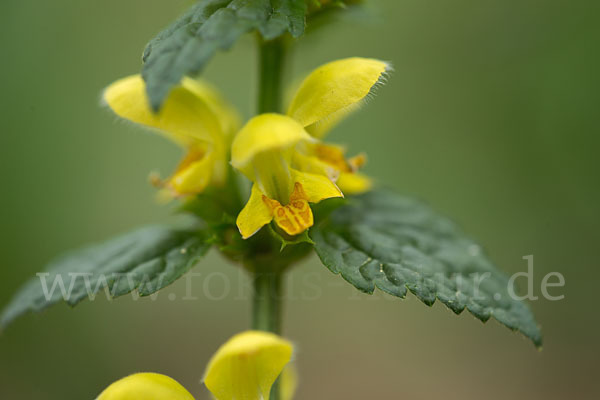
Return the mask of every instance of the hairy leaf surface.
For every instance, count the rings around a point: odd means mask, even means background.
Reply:
[[[0,318],[0,326],[4,327],[15,318],[28,311],[40,311],[53,304],[64,301],[70,305],[75,305],[86,298],[93,299],[101,291],[108,287],[109,297],[117,297],[135,290],[142,296],[150,295],[170,284],[180,277],[198,262],[210,246],[198,231],[182,230],[159,226],[149,226],[117,237],[101,244],[92,245],[66,254],[49,264],[45,272],[39,273],[21,288],[4,310]]]
[[[253,30],[258,30],[265,40],[272,40],[289,31],[296,38],[304,32],[306,8],[305,0],[205,0],[199,2],[150,42],[145,49],[143,58],[144,64],[142,74],[147,84],[148,96],[153,109],[158,110],[173,85],[177,85],[184,75],[199,73],[216,51],[229,49],[241,35]]]
[[[492,317],[513,330],[517,330],[533,341],[536,346],[541,346],[541,334],[530,310],[526,304],[510,296],[509,279],[488,260],[478,245],[466,236],[449,220],[438,215],[422,202],[387,191],[377,190],[348,200],[347,204],[338,208],[311,231],[316,250],[324,265],[363,292],[371,294],[376,287],[391,295],[403,298],[409,290],[426,304],[431,305],[438,299],[458,315],[465,309],[484,322]]]

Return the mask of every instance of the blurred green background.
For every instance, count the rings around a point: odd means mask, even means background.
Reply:
[[[540,300],[530,303],[546,337],[543,352],[537,352],[530,342],[492,321],[483,325],[466,312],[458,317],[438,303],[430,309],[410,295],[406,300],[360,294],[311,258],[290,275],[291,298],[287,302],[285,335],[297,343],[297,363],[302,377],[297,399],[389,398],[598,399],[598,370],[600,323],[592,295],[600,275],[597,255],[600,194],[599,176],[600,32],[598,1],[530,0],[374,0],[370,19],[362,25],[353,17],[304,38],[293,53],[291,74],[297,78],[325,61],[357,54],[392,61],[396,71],[376,98],[332,133],[331,140],[348,143],[352,152],[365,151],[370,157],[367,172],[399,190],[426,198],[435,208],[453,218],[484,245],[495,262],[508,273],[526,270],[525,255],[535,255],[535,294],[540,296],[540,283],[547,272],[560,271],[567,284],[550,292],[566,295],[563,301]],[[191,1],[137,0],[3,0],[0,5],[1,95],[0,221],[1,229],[0,305],[6,304],[19,286],[59,252],[151,222],[166,220],[172,209],[157,204],[146,176],[154,169],[169,174],[181,151],[162,138],[120,123],[98,104],[102,88],[115,79],[139,71],[141,51],[148,40],[188,6]],[[198,301],[169,301],[165,293],[185,294],[183,280],[166,289],[156,300],[102,299],[71,309],[64,304],[18,320],[0,335],[0,399],[92,399],[111,381],[135,371],[160,371],[177,379],[201,400],[210,398],[199,381],[208,358],[227,337],[248,327],[248,281],[236,267],[212,253],[194,270],[203,274],[196,282]],[[228,52],[218,54],[204,73],[249,117],[253,109],[256,90],[256,53],[250,35]]]

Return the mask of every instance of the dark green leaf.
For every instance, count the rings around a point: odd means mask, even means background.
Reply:
[[[49,264],[45,272],[30,280],[14,297],[4,310],[0,318],[0,326],[4,327],[15,318],[28,311],[40,311],[53,304],[64,301],[71,305],[75,305],[87,297],[93,300],[98,293],[106,287],[111,297],[117,297],[135,290],[142,296],[147,296],[174,282],[198,262],[210,246],[198,231],[188,230],[179,230],[158,226],[150,226],[122,235],[101,244],[92,245],[66,254]]]
[[[349,203],[337,209],[311,231],[316,250],[322,262],[333,272],[339,274],[358,289],[369,294],[377,287],[387,293],[399,297],[405,297],[407,289],[427,305],[431,305],[438,299],[456,313],[461,313],[465,308],[483,322],[492,317],[513,330],[518,330],[533,341],[536,346],[541,346],[541,334],[530,310],[526,304],[511,297],[508,290],[508,278],[493,266],[475,242],[463,235],[453,222],[436,214],[426,205],[416,200],[386,191],[379,190],[349,199]]]
[[[304,32],[306,5],[304,0],[205,0],[198,3],[149,43],[145,49],[143,59],[145,63],[142,73],[147,85],[147,90],[151,105],[155,110],[159,109],[162,102],[174,85],[178,84],[184,75],[199,73],[204,66],[217,50],[226,50],[243,34],[253,30],[258,30],[265,40],[272,40],[289,31],[296,38]]]

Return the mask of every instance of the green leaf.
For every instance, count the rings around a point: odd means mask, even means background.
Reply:
[[[108,287],[110,297],[117,297],[135,290],[143,297],[154,293],[175,281],[197,263],[210,247],[200,232],[192,230],[180,230],[159,226],[149,226],[117,237],[101,244],[92,245],[66,254],[48,265],[45,273],[39,273],[20,289],[4,310],[0,318],[0,326],[4,327],[17,317],[28,311],[40,311],[53,304],[63,301],[73,306],[88,297],[93,300],[98,292]]]
[[[483,322],[492,317],[511,329],[519,331],[532,340],[536,346],[541,346],[541,334],[530,310],[526,304],[511,297],[508,290],[508,278],[493,266],[476,243],[467,237],[449,220],[436,214],[426,205],[416,200],[387,191],[379,190],[349,199],[348,204],[335,210],[311,231],[316,251],[324,265],[363,292],[371,294],[376,287],[391,295],[403,298],[409,290],[427,305],[432,305],[438,299],[457,314],[466,309]]]
[[[146,82],[148,94],[152,108],[157,111],[173,86],[178,84],[184,75],[199,73],[216,51],[229,49],[241,35],[253,30],[258,30],[265,40],[272,40],[289,31],[296,38],[304,32],[305,23],[306,5],[304,0],[205,0],[198,3],[150,42],[145,49],[143,57],[144,65],[142,74]]]

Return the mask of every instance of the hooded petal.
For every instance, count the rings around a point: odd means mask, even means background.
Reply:
[[[164,375],[153,373],[137,373],[118,380],[105,389],[96,400],[194,400],[193,396],[181,385],[176,381],[169,377]]]
[[[161,109],[158,113],[154,113],[149,105],[145,88],[145,83],[140,75],[135,75],[117,81],[107,87],[103,94],[103,99],[110,108],[120,117],[145,126],[159,130],[173,140],[182,145],[189,146],[199,142],[213,143],[220,142],[224,140],[221,124],[205,98],[199,96],[199,85],[193,85],[191,80],[187,80],[172,90]],[[213,105],[217,109],[219,106]]]
[[[296,120],[314,136],[318,138],[322,137],[332,126],[357,107],[361,101],[371,92],[374,86],[381,82],[385,74],[390,68],[389,64],[375,59],[359,58],[348,58],[328,63],[316,69],[304,80],[291,103],[287,114]]]
[[[253,173],[251,163],[255,157],[261,153],[272,151],[283,151],[292,147],[299,142],[303,140],[313,140],[310,136],[303,128],[300,124],[291,118],[278,114],[268,113],[259,115],[248,121],[235,137],[232,144],[232,165],[252,179]]]
[[[239,230],[243,238],[246,239],[253,235],[265,225],[271,222],[273,218],[271,209],[263,199],[264,194],[262,193],[257,184],[253,184],[250,197],[245,206],[239,214],[236,221]]]
[[[291,358],[292,352],[292,347],[291,343],[271,333],[256,331],[247,331],[234,336],[219,349],[209,362],[204,378],[205,385],[218,400],[268,400],[271,388],[273,384]]]

